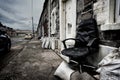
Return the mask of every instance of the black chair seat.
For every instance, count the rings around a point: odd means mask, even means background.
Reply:
[[[61,51],[62,54],[71,58],[75,59],[79,59],[87,56],[89,52],[89,51],[87,47],[81,47],[79,48],[68,48]]]

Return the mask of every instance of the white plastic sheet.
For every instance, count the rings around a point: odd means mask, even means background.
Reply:
[[[54,75],[59,77],[63,80],[70,80],[71,74],[74,72],[76,72],[70,68],[67,63],[63,61],[59,66],[55,72]]]
[[[100,80],[120,80],[120,51],[118,50],[117,50],[113,51],[113,52],[109,54],[105,57],[103,59],[99,64],[100,68],[97,70],[100,74]]]

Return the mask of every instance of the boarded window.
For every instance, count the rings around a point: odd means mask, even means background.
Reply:
[[[120,0],[116,0],[116,13],[115,18],[116,16],[116,22],[120,22]]]
[[[71,34],[72,24],[68,23],[68,34]]]

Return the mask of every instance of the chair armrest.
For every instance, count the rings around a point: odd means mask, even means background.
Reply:
[[[90,47],[95,44],[96,40],[98,42],[97,40],[99,39],[95,38],[91,40],[90,40],[88,44],[86,45],[89,47]]]
[[[81,41],[78,39],[73,38],[69,38],[67,39],[66,39],[62,41],[65,49],[67,48],[66,43],[66,41],[71,40],[78,41],[76,40]]]

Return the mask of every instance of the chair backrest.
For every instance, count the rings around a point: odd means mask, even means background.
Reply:
[[[76,38],[77,39],[81,40],[80,41],[76,41],[75,44],[74,48],[75,47],[81,47],[86,46],[89,42],[91,40],[95,38],[99,40],[99,34],[97,26],[97,23],[95,19],[91,18],[90,19],[84,20],[81,21],[77,29]],[[95,45],[96,44],[95,46],[91,46],[93,47],[97,47],[98,46],[98,42],[96,41]]]

